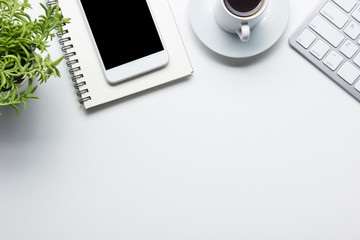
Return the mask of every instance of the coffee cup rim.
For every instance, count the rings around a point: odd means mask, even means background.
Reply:
[[[241,16],[237,15],[229,10],[227,6],[225,4],[225,0],[221,0],[221,4],[225,11],[229,13],[232,16],[238,19],[245,19],[249,20],[253,18],[255,18],[260,15],[265,11],[269,0],[263,0],[262,3],[261,7],[254,13],[250,14],[252,15],[245,16]]]

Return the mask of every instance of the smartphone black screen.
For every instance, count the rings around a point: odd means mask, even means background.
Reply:
[[[155,53],[164,50],[153,19],[147,4],[145,0],[102,1],[86,0],[81,0],[84,11],[103,62],[106,70],[108,70],[115,67]]]

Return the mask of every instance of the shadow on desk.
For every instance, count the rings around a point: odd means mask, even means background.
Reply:
[[[94,114],[101,111],[115,106],[141,97],[149,94],[153,94],[156,92],[173,87],[174,87],[187,81],[193,76],[191,74],[190,76],[176,80],[145,90],[125,97],[109,102],[100,105],[87,109],[82,108],[82,109],[87,115]]]
[[[219,64],[226,65],[234,67],[246,67],[267,60],[274,52],[278,50],[282,41],[281,41],[284,37],[284,35],[270,48],[262,53],[251,57],[241,59],[237,59],[225,57],[218,54],[209,49],[203,44],[201,42],[193,32],[192,36],[196,39],[197,47],[203,50],[207,55],[209,59],[215,59]],[[110,108],[116,105],[126,102],[131,101],[136,98],[144,96],[148,94],[152,94],[158,91],[176,86],[183,83],[188,80],[192,78],[193,75],[188,76],[188,77],[170,82],[132,95],[116,100],[85,110],[86,114],[93,114],[101,111],[106,108]],[[195,73],[196,75],[196,69],[194,69]]]

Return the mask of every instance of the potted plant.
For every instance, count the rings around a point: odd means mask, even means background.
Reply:
[[[62,61],[63,57],[53,61],[47,51],[49,44],[55,36],[55,28],[62,34],[62,27],[64,23],[69,23],[69,19],[64,19],[58,5],[52,5],[46,6],[40,3],[45,15],[41,15],[34,19],[25,11],[32,8],[27,0],[0,0],[0,107],[9,106],[15,108],[17,115],[19,112],[19,105],[23,104],[26,109],[29,99],[34,99],[38,97],[34,94],[37,88],[36,82],[40,83],[45,83],[51,76],[60,77],[60,73],[56,66]]]

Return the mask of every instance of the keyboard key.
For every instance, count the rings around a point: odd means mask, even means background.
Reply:
[[[360,67],[360,54],[358,54],[353,60],[353,61],[356,65]]]
[[[314,56],[320,60],[322,59],[329,50],[330,48],[324,41],[320,40],[318,40],[311,49],[310,51]]]
[[[334,50],[325,58],[324,63],[327,67],[334,71],[335,71],[342,62],[343,61],[343,57],[335,51]]]
[[[354,11],[352,14],[352,15],[356,20],[360,22],[360,4]]]
[[[356,52],[357,52],[358,48],[354,43],[349,40],[346,40],[344,44],[341,46],[339,50],[347,57],[350,58],[352,58]]]
[[[341,33],[336,30],[336,28],[331,25],[325,20],[319,16],[315,16],[315,17],[311,22],[309,25],[310,27],[327,41],[332,45],[335,47],[338,47],[342,41],[343,41],[344,37]]]
[[[341,65],[341,67],[337,73],[340,77],[350,84],[350,85],[354,83],[356,79],[360,76],[360,70],[356,67],[351,64],[352,63],[347,62],[346,61],[342,67]]]
[[[355,89],[359,92],[360,92],[360,81],[358,81],[354,86]]]
[[[309,30],[307,29],[305,29],[297,39],[297,42],[302,45],[305,49],[308,49],[310,45],[311,45],[316,38],[316,35]]]
[[[347,12],[350,12],[355,5],[356,5],[357,1],[358,0],[333,0],[334,2]]]
[[[349,18],[346,14],[333,4],[329,2],[321,9],[320,13],[331,22],[339,28],[343,28],[349,19]]]
[[[359,25],[354,21],[352,21],[344,30],[344,31],[348,36],[354,40],[360,35],[360,25]]]

